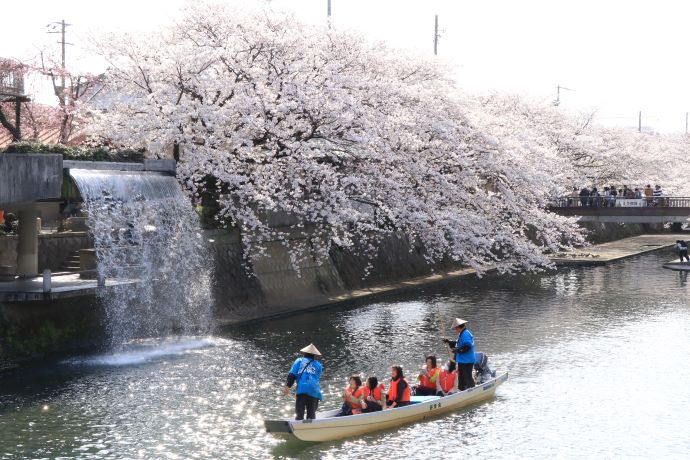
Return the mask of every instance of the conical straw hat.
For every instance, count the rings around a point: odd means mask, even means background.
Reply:
[[[451,325],[451,328],[453,328],[467,324],[467,321],[459,318],[454,318],[454,319]]]
[[[309,344],[309,345],[300,350],[300,352],[305,353],[313,354],[314,355],[321,356],[321,354],[317,348],[312,344]]]

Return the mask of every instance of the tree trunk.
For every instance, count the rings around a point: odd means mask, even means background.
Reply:
[[[11,133],[13,142],[21,141],[21,133],[20,129],[19,120],[13,125],[7,118],[1,107],[0,108],[0,124]]]

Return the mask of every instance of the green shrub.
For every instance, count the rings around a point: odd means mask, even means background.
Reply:
[[[129,149],[115,150],[111,150],[100,147],[96,147],[68,146],[60,144],[46,144],[34,142],[23,141],[10,144],[0,153],[34,153],[61,154],[64,160],[97,161],[143,162],[144,156],[143,152]]]

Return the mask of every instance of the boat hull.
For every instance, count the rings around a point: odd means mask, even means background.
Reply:
[[[342,417],[333,417],[337,411],[331,411],[317,414],[317,419],[300,421],[292,420],[265,420],[266,431],[278,437],[298,439],[302,441],[318,442],[331,441],[387,429],[405,424],[424,420],[486,400],[493,396],[497,387],[507,380],[509,374],[505,373],[496,378],[470,389],[443,397],[432,397],[418,398],[422,401],[404,407],[376,412]]]
[[[664,268],[676,271],[690,271],[690,263],[686,262],[668,262],[663,265],[663,269]]]

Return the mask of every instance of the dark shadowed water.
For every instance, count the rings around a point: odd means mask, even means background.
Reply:
[[[690,313],[686,276],[660,268],[671,256],[667,253],[644,256],[604,267],[568,269],[551,275],[459,281],[393,295],[346,308],[340,307],[225,331],[212,337],[134,343],[120,354],[76,357],[0,375],[0,458],[261,458],[282,457],[323,458],[428,458],[431,454],[451,458],[608,458],[612,457],[683,458],[690,456]],[[391,363],[400,363],[408,370],[419,368],[427,352],[445,353],[439,343],[439,320],[447,324],[454,315],[468,319],[479,349],[488,353],[493,367],[510,372],[510,377],[492,400],[437,419],[345,441],[313,445],[274,440],[263,431],[261,418],[287,416],[292,412],[292,401],[277,394],[297,350],[313,340],[324,355],[324,408],[339,407],[338,392],[351,372],[383,376]]]

